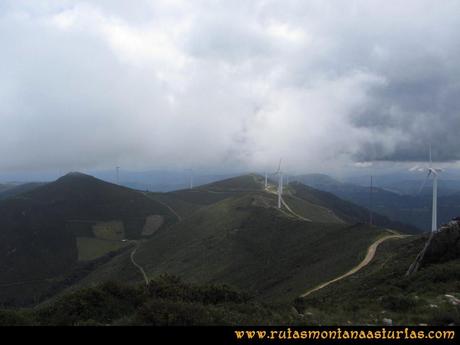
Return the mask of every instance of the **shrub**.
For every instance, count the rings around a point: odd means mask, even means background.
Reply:
[[[134,313],[135,309],[144,301],[145,297],[143,293],[139,293],[139,289],[114,283],[106,283],[93,288],[85,288],[61,297],[51,305],[44,307],[37,311],[37,315],[38,319],[41,324],[63,325],[94,324],[107,324],[120,317],[127,314]]]
[[[29,326],[34,324],[33,317],[31,313],[30,312],[13,310],[0,310],[0,326]]]
[[[415,307],[416,303],[414,299],[408,296],[400,295],[388,295],[382,297],[381,302],[383,308],[393,311],[398,311],[396,312],[405,311]]]
[[[204,325],[208,325],[225,324],[225,317],[224,313],[211,307],[206,307],[202,305],[195,303],[160,300],[153,300],[141,307],[136,315],[135,320],[136,323],[144,325],[165,326],[181,326]]]

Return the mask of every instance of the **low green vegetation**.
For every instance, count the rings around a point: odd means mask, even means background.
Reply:
[[[263,177],[255,174],[248,174],[223,180],[209,184],[197,187],[198,190],[212,191],[217,192],[233,192],[237,191],[248,192],[261,191],[264,187],[264,181]]]
[[[286,195],[282,197],[285,201],[293,211],[301,216],[311,220],[312,222],[319,223],[336,223],[341,224],[346,223],[335,215],[331,210],[308,201],[297,197],[293,195]]]
[[[333,194],[315,189],[298,182],[292,182],[289,186],[295,197],[302,199],[318,206],[322,206],[330,210],[339,218],[351,224],[358,222],[369,222],[370,216],[369,210],[353,203],[342,199]],[[395,221],[393,221],[386,217],[374,212],[373,217],[373,224],[378,226],[397,230],[408,233],[416,233],[419,231],[411,226]]]
[[[12,310],[0,310],[0,326],[11,325],[144,325],[167,326],[214,325],[249,325],[292,324],[298,322],[298,317],[290,308],[264,304],[256,301],[250,296],[225,285],[194,285],[188,284],[173,276],[163,275],[151,282],[148,287],[140,285],[126,285],[109,282],[90,288],[86,288],[61,296],[52,303],[32,309]]]

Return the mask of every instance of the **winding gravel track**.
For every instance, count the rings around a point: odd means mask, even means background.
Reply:
[[[327,282],[323,283],[301,295],[300,297],[305,297],[329,285],[345,278],[349,276],[354,274],[369,264],[375,256],[376,250],[380,244],[387,240],[394,239],[401,239],[406,237],[409,235],[403,235],[395,234],[395,231],[389,230],[394,234],[388,235],[381,238],[377,240],[369,246],[366,256],[359,264],[346,273]]]

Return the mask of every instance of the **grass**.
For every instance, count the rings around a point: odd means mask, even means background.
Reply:
[[[293,211],[300,215],[317,223],[335,223],[342,224],[345,222],[335,215],[331,210],[294,196],[289,195],[285,195],[283,198]]]
[[[197,189],[202,190],[219,192],[223,192],[242,191],[247,192],[262,191],[264,184],[264,177],[254,174],[250,174],[227,179],[216,182],[198,187]]]
[[[110,221],[106,222],[98,222],[92,226],[94,235],[96,238],[104,240],[110,240],[115,241],[124,239],[125,237],[124,225],[122,221]]]
[[[128,245],[128,242],[122,242],[119,240],[110,240],[95,238],[81,237],[77,237],[78,259],[80,261],[88,261],[96,259],[110,252],[116,251]]]

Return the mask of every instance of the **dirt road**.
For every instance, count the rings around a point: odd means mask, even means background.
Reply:
[[[375,255],[377,249],[379,245],[385,241],[392,239],[399,239],[407,237],[407,235],[396,234],[393,230],[388,230],[394,234],[385,236],[377,240],[369,247],[365,258],[356,266],[349,271],[342,275],[320,285],[308,291],[299,297],[305,297],[316,291],[317,291],[331,284],[347,277],[357,272],[366,266],[371,262]]]
[[[142,266],[141,266],[134,260],[134,256],[139,246],[139,241],[131,241],[135,243],[135,247],[133,251],[131,252],[130,257],[132,264],[137,268],[138,268],[142,275],[145,281],[146,285],[149,285],[149,281],[148,277],[145,272]]]

